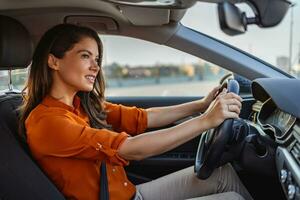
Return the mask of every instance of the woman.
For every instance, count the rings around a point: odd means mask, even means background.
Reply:
[[[101,69],[102,53],[102,44],[96,32],[88,28],[65,24],[61,24],[52,28],[45,33],[38,44],[34,53],[28,81],[26,88],[27,92],[22,108],[21,123],[26,125],[20,129],[26,134],[29,147],[33,156],[48,176],[67,199],[94,200],[99,199],[100,187],[100,167],[101,163],[106,163],[106,167],[110,199],[117,200],[136,198],[151,199],[183,199],[223,192],[234,191],[238,193],[224,193],[223,198],[242,198],[239,193],[247,199],[252,199],[232,169],[229,165],[217,169],[207,181],[198,180],[193,174],[192,167],[179,172],[136,187],[128,181],[123,167],[128,164],[130,160],[139,160],[168,151],[180,145],[197,136],[206,130],[216,127],[227,118],[237,118],[241,108],[241,98],[234,94],[223,92],[214,100],[219,88],[212,90],[204,99],[180,105],[167,107],[144,109],[113,104],[106,102],[104,96],[104,79]],[[191,115],[197,112],[205,112],[203,115],[171,128],[151,132],[143,133],[148,128],[162,127],[184,117]]]

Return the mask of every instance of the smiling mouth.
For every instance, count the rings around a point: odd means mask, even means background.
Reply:
[[[92,75],[88,75],[84,77],[90,82],[93,83],[95,82],[95,79],[96,77]]]

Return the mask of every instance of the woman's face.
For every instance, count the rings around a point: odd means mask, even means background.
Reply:
[[[54,67],[53,66],[50,68],[54,69],[54,79],[53,79],[55,83],[60,89],[64,88],[69,90],[73,90],[74,92],[81,91],[92,91],[93,87],[96,77],[100,69],[98,65],[99,55],[98,46],[95,40],[88,37],[86,37],[81,39],[78,43],[76,43],[72,49],[66,52],[63,58],[59,59],[60,58],[55,58]]]

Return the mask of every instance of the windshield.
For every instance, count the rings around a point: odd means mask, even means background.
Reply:
[[[223,68],[200,58],[193,56],[181,51],[162,45],[137,39],[114,35],[99,35],[103,42],[104,52],[103,68],[105,75],[107,92],[107,96],[191,96],[204,95],[217,85],[222,78],[231,72]],[[186,26],[195,30],[216,38],[221,41],[241,49],[281,69],[296,77],[300,77],[300,33],[300,9],[297,3],[293,8],[293,12],[289,11],[282,22],[277,27],[261,29],[254,25],[248,27],[248,31],[244,34],[237,36],[228,36],[220,30],[218,22],[217,8],[217,4],[199,2],[188,10],[181,22]],[[27,69],[12,70],[12,79],[13,87],[18,90],[23,89],[28,75]],[[0,71],[0,91],[8,88],[9,79],[8,71]],[[242,5],[241,9],[245,8],[247,13],[247,7]]]
[[[288,12],[280,24],[271,28],[260,28],[255,25],[248,25],[248,31],[244,34],[233,36],[226,35],[219,27],[217,8],[217,4],[199,2],[194,6],[188,10],[183,19],[182,24],[188,27],[218,39],[224,42],[236,47],[253,55],[298,78],[300,77],[300,4],[295,4]],[[246,12],[248,16],[254,16],[247,5],[239,5],[240,9]]]

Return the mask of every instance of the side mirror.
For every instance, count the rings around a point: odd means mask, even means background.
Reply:
[[[245,33],[247,29],[247,18],[245,13],[240,11],[239,8],[232,4],[226,1],[225,2],[219,3],[218,6],[218,12],[220,27],[225,33],[232,36],[235,35]]]

